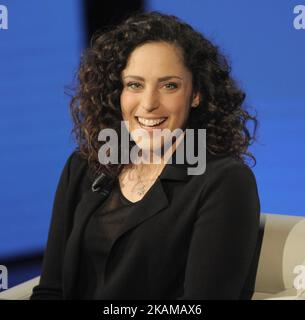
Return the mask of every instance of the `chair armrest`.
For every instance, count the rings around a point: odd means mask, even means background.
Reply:
[[[40,276],[38,276],[28,281],[22,283],[18,285],[4,291],[0,292],[0,300],[29,300],[30,296],[31,296],[33,287],[39,284]]]
[[[275,293],[269,293],[255,292],[252,298],[252,300],[305,300],[305,292],[298,292],[295,288],[291,288]]]

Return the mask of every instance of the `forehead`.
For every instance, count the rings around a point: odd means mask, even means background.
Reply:
[[[186,76],[189,72],[185,66],[183,60],[182,50],[171,44],[163,42],[153,42],[144,44],[134,49],[130,55],[128,59],[127,64],[125,68],[122,72],[124,76],[131,72],[134,74],[144,75],[145,74],[152,76],[154,75],[159,76],[165,73],[179,73],[182,77],[182,75]]]

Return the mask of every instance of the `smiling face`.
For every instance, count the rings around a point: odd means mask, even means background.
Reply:
[[[185,128],[191,106],[198,106],[199,102],[199,94],[195,95],[192,94],[192,75],[188,69],[184,66],[182,55],[179,49],[169,43],[159,42],[147,43],[138,47],[131,53],[126,67],[122,72],[122,76],[123,88],[120,99],[122,114],[124,120],[129,122],[129,130],[132,136],[132,131],[136,129],[145,129],[148,134],[149,140],[141,144],[142,149],[146,147],[152,150],[153,146],[151,142],[153,130],[158,129],[169,129],[171,132],[178,128],[185,130]]]

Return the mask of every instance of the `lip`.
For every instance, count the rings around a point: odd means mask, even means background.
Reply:
[[[137,122],[140,127],[151,133],[152,133],[154,129],[163,129],[161,128],[165,126],[163,126],[166,121],[167,121],[168,117],[149,118],[144,117],[142,117],[146,119],[153,120],[162,118],[166,118],[161,124],[156,126],[150,127],[151,126],[146,126],[142,124],[138,121],[138,116],[137,116],[135,117]]]
[[[136,119],[141,118],[147,119],[150,120],[154,120],[162,118],[167,118],[165,119],[169,118],[164,116],[155,117],[151,117],[139,116],[135,116]]]

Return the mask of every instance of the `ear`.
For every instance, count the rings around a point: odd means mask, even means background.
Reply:
[[[193,95],[192,101],[191,103],[191,107],[195,108],[199,106],[201,100],[201,96],[199,92],[194,94]]]

